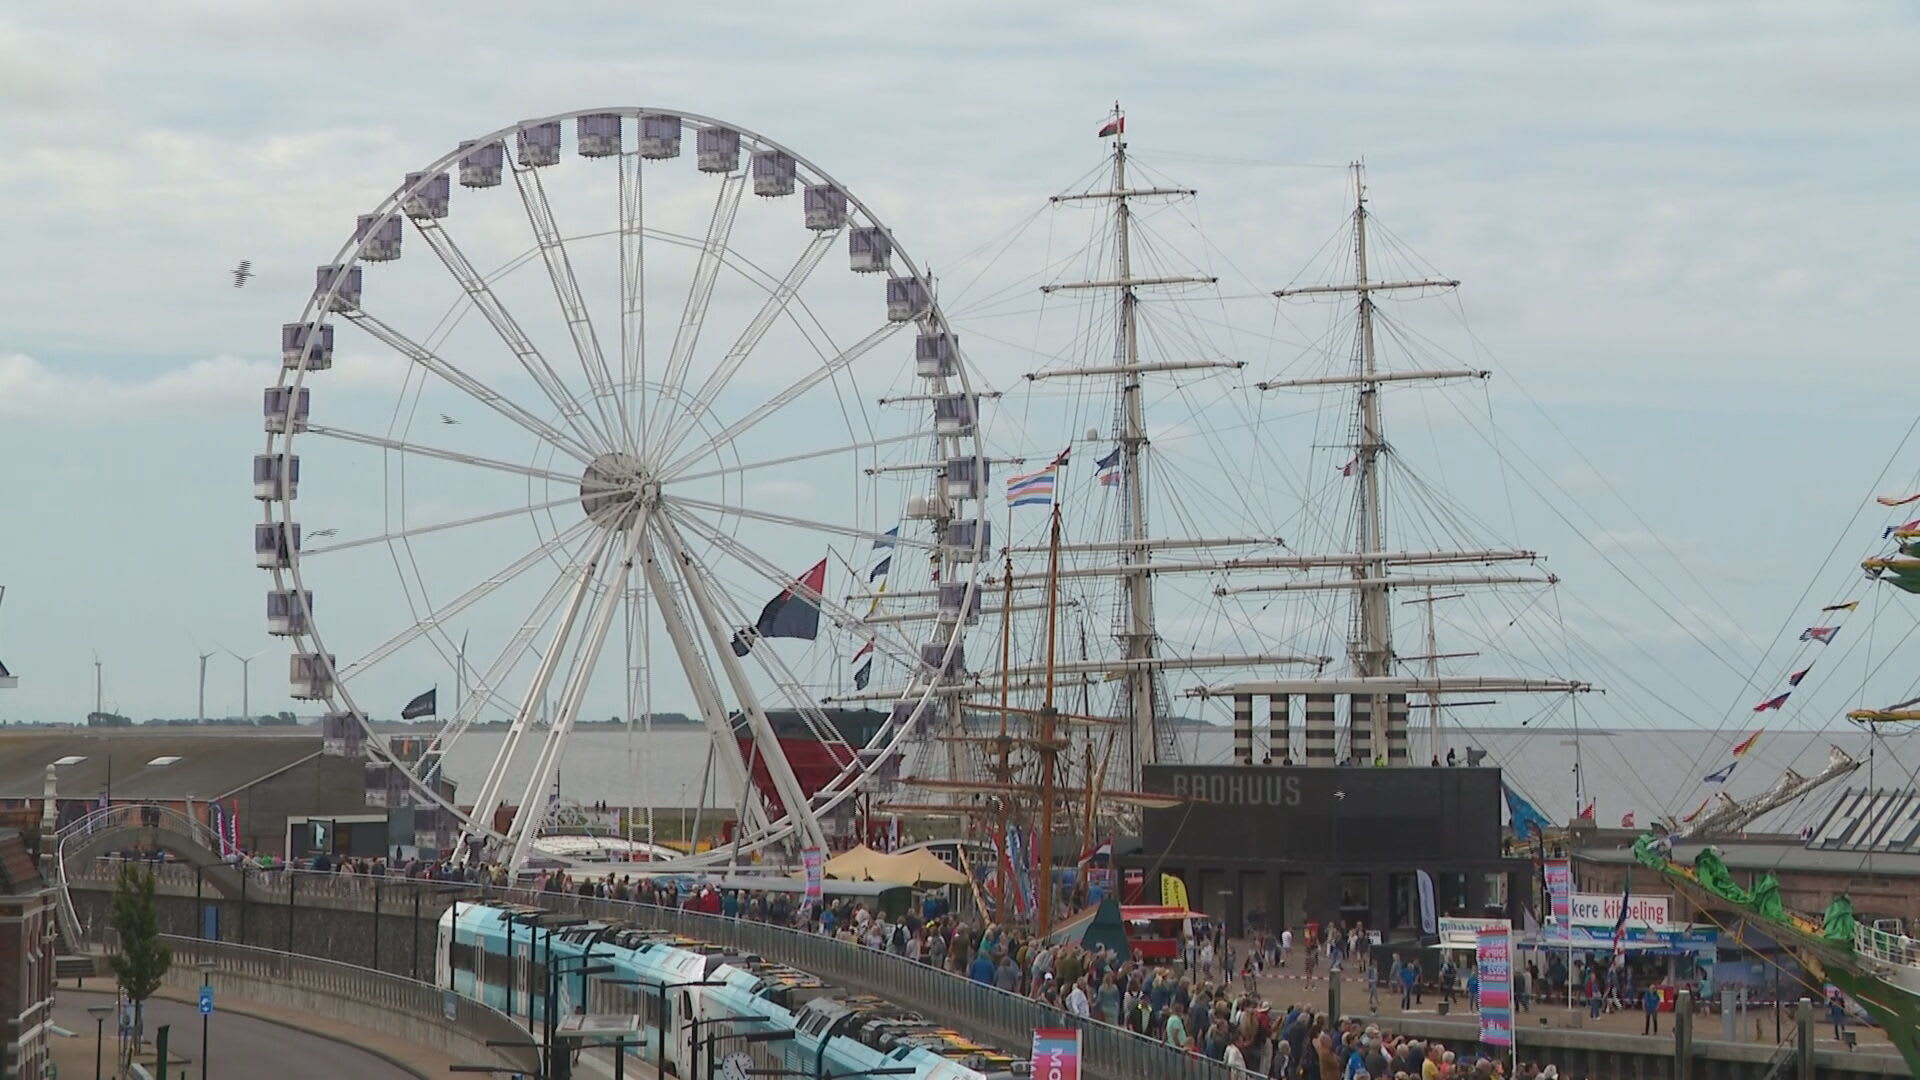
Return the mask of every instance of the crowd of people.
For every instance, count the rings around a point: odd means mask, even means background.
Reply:
[[[1441,966],[1437,983],[1399,955],[1388,965],[1375,964],[1364,927],[1331,927],[1296,950],[1291,930],[1231,940],[1218,926],[1182,941],[1178,956],[1161,964],[1106,948],[1060,943],[953,911],[939,894],[924,894],[916,908],[888,917],[861,901],[842,897],[807,905],[797,893],[726,889],[670,877],[572,874],[554,869],[514,884],[536,891],[683,909],[786,926],[904,957],[1007,992],[1024,995],[1089,1020],[1120,1026],[1184,1052],[1214,1058],[1243,1076],[1293,1080],[1558,1080],[1555,1066],[1524,1062],[1515,1071],[1505,1062],[1392,1030],[1377,1015],[1383,985],[1410,1007],[1430,993],[1476,1005],[1477,980],[1470,970],[1462,980],[1449,961]],[[296,868],[318,872],[506,886],[510,880],[499,867],[405,859],[317,859]],[[1266,972],[1291,965],[1311,982],[1337,970],[1367,994],[1368,1016],[1337,1017],[1302,1003],[1277,1004],[1261,987]],[[1515,1008],[1525,1009],[1527,973],[1515,971]],[[268,863],[262,869],[294,869]]]

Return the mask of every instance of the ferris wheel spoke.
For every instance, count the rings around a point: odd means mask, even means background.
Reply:
[[[309,425],[308,433],[407,454],[575,485],[580,482],[580,478],[531,466],[526,466],[376,435],[317,425]]]
[[[611,435],[614,447],[624,446],[626,435],[625,400],[615,393],[612,375],[593,325],[538,170],[518,164],[513,170],[514,180],[569,331],[603,429]],[[608,413],[608,398],[614,399],[615,413]]]
[[[757,469],[775,467],[807,460],[842,455],[851,455],[905,442],[923,441],[928,438],[927,433],[916,432],[907,434],[860,441],[758,461],[717,468],[698,473],[680,475],[674,478],[675,483],[688,483],[725,475],[733,475]]]
[[[760,308],[716,367],[703,382],[692,404],[677,421],[670,425],[661,443],[656,458],[670,457],[689,434],[696,429],[700,419],[712,405],[805,284],[840,234],[838,230],[817,232],[777,286],[768,295]]]
[[[739,705],[782,803],[808,844],[825,847],[825,837],[808,799],[778,741],[766,712],[730,645],[732,630],[724,623],[707,587],[708,579],[696,570],[697,563],[678,535],[671,517],[663,515],[658,533],[671,558],[683,568],[682,578],[693,607],[705,628],[716,659]]]
[[[562,432],[469,374],[455,367],[429,349],[363,310],[356,310],[343,314],[376,338],[467,394],[481,404],[532,433],[554,447],[585,464],[591,462],[595,455],[577,439]]]
[[[805,394],[809,390],[828,380],[911,323],[903,322],[888,322],[826,361],[714,436],[706,445],[688,452],[658,471],[661,479],[671,479],[687,467],[716,452]]]
[[[416,620],[413,625],[395,635],[361,658],[340,669],[339,678],[343,681],[350,680],[434,629],[517,577],[578,537],[593,524],[591,519],[584,519],[552,537],[439,608]]]
[[[523,514],[530,514],[580,502],[580,497],[575,493],[552,501],[496,511],[455,520],[437,522],[302,550],[301,557],[305,559],[384,542],[400,541],[428,534],[497,520]]]
[[[629,425],[625,433],[628,451],[632,452],[645,443],[646,431],[644,426],[637,432],[630,425],[637,420],[644,425],[644,415],[631,396],[646,379],[645,306],[645,217],[643,157],[636,152],[623,156],[619,164],[621,311],[621,380],[618,388]]]
[[[737,170],[723,177],[684,304],[681,319],[675,333],[660,391],[652,405],[647,427],[650,431],[659,428],[671,413],[692,360],[712,297],[719,270],[729,250],[728,244],[746,182],[746,172]]]
[[[897,537],[867,529],[808,519],[735,505],[714,502],[682,496],[663,497],[663,502],[675,508],[703,510],[722,515],[734,515],[775,524],[785,525],[811,532],[829,533],[872,542],[891,543],[897,546],[933,550],[935,545],[927,541],[904,537]]]
[[[779,567],[751,550],[721,529],[695,515],[676,512],[684,502],[676,499],[666,515],[669,521],[681,523],[726,553],[735,561],[777,589],[796,588],[792,570]],[[910,664],[918,662],[917,648],[896,625],[889,634],[881,634],[862,617],[832,598],[824,596],[805,598],[815,603],[837,628],[864,635],[875,642],[876,651],[885,651],[894,658]]]
[[[414,219],[417,230],[503,342],[580,439],[587,447],[605,447],[611,445],[606,435],[595,427],[593,419],[567,389],[565,384],[494,293],[486,278],[482,276],[440,223],[429,219]]]

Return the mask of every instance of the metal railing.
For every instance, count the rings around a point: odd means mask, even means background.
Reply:
[[[330,960],[247,946],[161,934],[175,956],[169,978],[184,988],[197,985],[199,962],[210,961],[215,988],[245,1000],[302,1007],[322,1006],[333,1018],[416,1042],[429,1030],[445,1032],[441,1048],[477,1060],[488,1058],[531,1075],[539,1069],[534,1051],[524,1047],[487,1047],[487,1042],[526,1042],[526,1030],[500,1011],[436,985]]]
[[[1854,948],[1858,955],[1890,965],[1912,969],[1920,966],[1920,944],[1908,935],[1890,933],[1857,921],[1854,931]]]
[[[940,1023],[956,1025],[1022,1058],[1035,1027],[1057,1027],[1081,1030],[1089,1075],[1119,1079],[1149,1076],[1171,1080],[1229,1080],[1231,1072],[1224,1064],[1202,1055],[1179,1052],[1157,1039],[1046,1005],[1041,1001],[970,980],[966,975],[805,931],[771,924],[653,905],[517,887],[360,873],[320,872],[241,865],[233,868],[247,875],[252,892],[263,902],[286,900],[291,886],[299,903],[358,908],[372,904],[375,881],[386,887],[415,886],[436,891],[434,913],[457,899],[477,897],[535,905],[555,911],[664,930],[796,967],[857,992],[875,993],[924,1014]],[[195,871],[189,865],[159,864],[155,871],[161,882],[177,886],[192,885]],[[110,859],[70,869],[73,880],[100,882],[115,870]]]
[[[60,828],[55,834],[52,867],[57,896],[56,911],[61,931],[70,950],[78,951],[84,946],[85,938],[72,901],[69,885],[68,857],[96,840],[110,834],[164,829],[181,835],[216,857],[221,847],[220,839],[213,831],[188,815],[167,807],[142,804],[124,804],[98,808]]]

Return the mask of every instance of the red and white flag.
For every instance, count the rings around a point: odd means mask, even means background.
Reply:
[[[1635,823],[1635,816],[1633,812],[1629,811],[1621,818],[1621,828],[1633,828]]]
[[[1124,134],[1124,116],[1119,116],[1110,120],[1098,130],[1097,137],[1103,138]]]

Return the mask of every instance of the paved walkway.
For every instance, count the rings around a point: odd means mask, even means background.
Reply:
[[[248,1080],[269,1075],[275,1080],[406,1080],[447,1077],[454,1060],[441,1052],[314,1015],[228,999],[220,1001],[210,1024],[207,1080]],[[86,1007],[114,1002],[114,983],[109,979],[89,978],[80,991],[64,980],[56,992],[55,1023],[76,1033],[76,1038],[54,1038],[52,1054],[65,1080],[82,1080],[93,1075],[96,1026]],[[170,1054],[176,1079],[183,1069],[192,1080],[200,1080],[200,1019],[195,998],[165,990],[147,1003],[145,1030],[150,1043],[143,1060],[152,1063],[151,1039],[160,1024],[172,1024]],[[112,1075],[115,1041],[110,1016],[105,1045],[106,1073]]]
[[[1564,1003],[1535,1007],[1516,1016],[1516,1022],[1526,1028],[1549,1027],[1584,1030],[1641,1035],[1645,1022],[1644,1014],[1637,1010],[1604,1013],[1598,1018],[1588,1018],[1584,1004],[1571,1014]],[[1323,969],[1311,983],[1298,974],[1298,957],[1284,975],[1272,968],[1255,981],[1261,995],[1278,1006],[1295,1003],[1310,1003],[1323,1010],[1327,1004],[1328,983]],[[1442,995],[1432,989],[1425,992],[1421,1001],[1403,1013],[1399,1008],[1400,996],[1382,985],[1378,1013],[1387,1028],[1395,1017],[1473,1021],[1464,992],[1458,993],[1450,1014],[1441,1018],[1437,1005]],[[1737,1028],[1737,1041],[1775,1046],[1774,1010],[1769,1007],[1752,1007]],[[1342,1010],[1349,1015],[1369,1012],[1368,989],[1351,974],[1342,982]],[[1861,1050],[1894,1053],[1883,1032],[1873,1027],[1849,1025]],[[1722,1017],[1717,1012],[1695,1016],[1695,1031],[1697,1039],[1720,1040],[1723,1034]],[[1816,1001],[1816,1042],[1821,1048],[1838,1049],[1843,1044],[1834,1037],[1823,1006]],[[1781,1010],[1780,1036],[1789,1040],[1794,1037],[1793,1008],[1789,1005]],[[1672,1013],[1659,1014],[1660,1037],[1671,1040]]]

